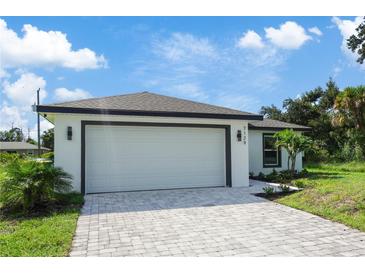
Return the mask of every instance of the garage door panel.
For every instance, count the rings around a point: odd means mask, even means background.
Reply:
[[[86,189],[87,193],[157,189],[217,186],[225,186],[225,136],[223,128],[199,128],[153,127],[87,125],[85,139],[85,167]]]
[[[166,184],[162,183],[159,178],[154,179],[152,176],[147,182],[145,177],[125,177],[123,184],[120,184],[120,177],[114,177],[116,178],[111,177],[110,180],[107,180],[108,187],[107,189],[99,184],[99,182],[90,182],[90,189],[93,189],[88,193],[106,192],[125,191],[144,190],[163,189],[167,189]],[[220,183],[215,176],[203,176],[198,178],[200,183],[193,186],[190,185],[190,181],[197,180],[197,176],[186,176],[183,178],[176,176],[170,176],[165,178],[169,180],[169,189],[179,188],[194,187],[203,187],[212,186],[212,183],[216,180],[217,185],[213,185],[214,186],[221,186]]]
[[[105,169],[108,177],[113,175],[120,176],[134,176],[132,175],[139,176],[145,177],[147,173],[149,176],[161,176],[161,171],[163,171],[163,177],[169,176],[173,176],[178,173],[180,175],[180,170],[176,168],[176,164],[171,164],[173,163],[168,164],[164,167],[154,163],[146,163],[150,166],[145,167],[142,174],[140,168],[136,166],[125,169],[115,164],[110,165]],[[186,164],[183,174],[185,176],[201,176],[207,175],[221,176],[225,170],[220,166],[215,165],[203,166],[198,167],[193,165],[187,166]],[[96,175],[100,173],[97,168],[95,168],[90,170],[90,175]],[[200,168],[203,167],[204,169]]]

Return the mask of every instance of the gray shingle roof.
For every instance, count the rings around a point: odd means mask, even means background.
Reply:
[[[99,114],[108,113],[104,110],[108,110],[110,114],[115,114],[126,115],[130,113],[137,116],[139,112],[147,113],[154,113],[154,116],[158,116],[158,114],[169,114],[170,117],[175,115],[185,117],[183,114],[190,114],[190,117],[198,117],[200,113],[204,118],[204,115],[217,115],[222,117],[225,116],[232,116],[232,119],[247,118],[257,120],[261,120],[262,116],[256,114],[218,106],[162,95],[148,92],[137,93],[89,99],[38,106],[38,111],[43,112],[66,112],[72,109],[78,113],[92,113],[99,112]]]
[[[27,150],[38,149],[38,147],[39,146],[24,142],[0,142],[0,150]],[[44,150],[49,150],[48,148],[42,147],[40,148]]]
[[[268,119],[264,119],[261,121],[255,121],[249,122],[249,128],[252,129],[292,129],[300,131],[300,130],[305,131],[310,131],[311,129],[310,127],[289,123],[276,120]]]

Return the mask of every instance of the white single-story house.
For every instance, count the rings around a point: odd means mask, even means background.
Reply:
[[[308,128],[266,119],[259,115],[232,109],[146,92],[90,99],[47,105],[39,105],[36,110],[44,117],[55,125],[55,165],[61,167],[73,176],[73,190],[89,193],[199,187],[240,187],[249,185],[249,172],[271,172],[273,168],[284,168],[287,156],[284,152],[274,148],[271,134],[283,128],[293,128],[299,131],[304,131]],[[296,168],[301,169],[301,158]]]

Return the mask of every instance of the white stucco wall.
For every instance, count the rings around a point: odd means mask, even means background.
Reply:
[[[253,130],[250,129],[248,134],[249,142],[249,172],[253,172],[256,175],[261,172],[265,174],[271,173],[273,169],[272,167],[266,168],[263,167],[263,133],[275,133],[275,131],[271,131]],[[286,151],[283,148],[281,151],[281,163],[282,163],[281,167],[275,167],[275,171],[279,171],[287,169],[288,155]],[[301,171],[302,169],[302,155],[301,153],[297,156],[296,163],[296,170]]]
[[[249,186],[249,173],[248,158],[249,156],[248,143],[240,142],[237,141],[237,131],[241,129],[242,135],[248,134],[247,125],[247,121],[239,120],[212,119],[194,118],[155,117],[139,116],[96,115],[95,115],[73,114],[54,114],[55,119],[55,165],[61,167],[73,176],[73,186],[75,191],[81,191],[81,120],[98,121],[115,121],[138,122],[174,123],[209,124],[231,125],[231,158],[232,180],[232,187]],[[73,136],[71,141],[67,140],[67,127],[72,126]]]

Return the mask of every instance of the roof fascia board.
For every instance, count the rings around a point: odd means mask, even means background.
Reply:
[[[221,119],[253,120],[263,120],[263,115],[227,114],[203,113],[185,112],[163,111],[151,111],[129,110],[106,109],[86,108],[63,107],[57,106],[48,106],[40,105],[36,107],[38,112],[49,113],[62,113],[85,114],[113,115],[123,115],[146,116],[174,117],[202,118]]]

